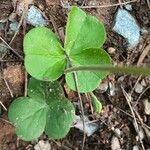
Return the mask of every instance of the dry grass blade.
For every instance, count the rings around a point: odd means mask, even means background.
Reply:
[[[7,111],[7,109],[4,104],[0,101],[0,104],[4,109],[5,110]]]
[[[140,137],[139,132],[139,128],[136,118],[135,114],[130,102],[131,102],[131,96],[128,95],[126,91],[125,91],[123,87],[121,87],[123,94],[124,95],[126,99],[128,104],[131,111],[131,113],[133,116],[134,121],[136,129],[137,129],[137,133],[139,137],[139,140],[141,144],[143,150],[145,150],[143,143],[143,142]]]
[[[139,58],[138,63],[137,61],[137,66],[141,65],[144,59],[150,51],[150,44],[148,45],[147,45],[145,49],[143,51]]]
[[[23,57],[10,46],[0,35],[0,39],[7,47],[8,48],[16,55],[22,60],[23,60]]]
[[[120,2],[115,4],[101,5],[91,5],[85,6],[81,6],[79,7],[83,9],[96,8],[102,8],[113,7],[125,5],[132,3],[137,2],[137,0],[131,0],[131,1],[120,3]],[[66,6],[62,0],[60,0],[62,7],[65,8],[70,9],[70,5],[69,4],[67,5]]]

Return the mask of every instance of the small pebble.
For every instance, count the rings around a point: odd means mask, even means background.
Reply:
[[[16,21],[17,15],[17,14],[13,12],[13,14],[12,12],[9,16],[9,21],[14,22]]]
[[[11,23],[10,24],[10,30],[14,32],[16,32],[18,29],[18,24],[20,24],[16,21]]]
[[[2,24],[0,21],[0,31],[3,30],[4,30],[5,26],[3,22]]]
[[[108,87],[108,81],[106,80],[103,81],[105,82],[102,82],[98,88],[98,90],[101,92],[99,93],[103,93],[107,91]]]
[[[41,140],[38,142],[39,143],[34,146],[34,150],[51,150],[51,146],[49,142],[47,141]]]
[[[139,83],[138,83],[135,88],[135,92],[140,94],[140,92],[141,94],[143,90],[143,86]]]
[[[132,11],[132,5],[131,4],[127,4],[126,6],[125,4],[125,8],[130,11]]]
[[[42,14],[40,10],[34,6],[32,5],[28,11],[26,20],[27,20],[28,23],[36,27],[41,26],[46,26],[47,24],[46,20],[44,19]]]
[[[147,86],[144,78],[141,82],[141,85],[145,87]]]
[[[121,148],[119,140],[117,137],[113,136],[111,140],[111,150],[120,150]]]
[[[133,150],[139,150],[139,148],[136,144],[134,147],[133,145]]]
[[[115,48],[111,47],[108,48],[108,53],[111,54],[115,54],[116,50]]]
[[[143,99],[144,111],[146,115],[150,115],[150,101],[147,99],[145,99],[144,101]]]

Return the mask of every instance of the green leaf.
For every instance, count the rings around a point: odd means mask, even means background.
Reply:
[[[28,92],[28,96],[30,97],[22,97],[15,100],[11,105],[9,109],[9,117],[10,121],[14,123],[16,126],[16,131],[18,136],[23,139],[29,141],[29,140],[33,140],[39,137],[43,132],[44,130],[51,137],[49,138],[57,139],[62,138],[67,134],[70,129],[72,123],[73,123],[75,115],[75,111],[73,106],[71,102],[65,98],[61,85],[57,81],[53,82],[44,82],[31,78],[29,81]]]
[[[56,101],[52,96],[51,99],[49,101],[49,111],[47,115],[47,121],[45,131],[52,139],[60,139],[66,136],[69,131],[71,126],[73,122],[75,117],[75,113],[74,108],[71,102],[69,102],[69,100],[65,98]]]
[[[28,73],[37,79],[42,80],[49,81],[58,79],[63,73],[66,63],[66,61],[63,48],[62,47],[54,33],[45,27],[38,27],[29,31],[26,35],[24,39],[23,45],[24,49],[25,57],[25,66]]]
[[[106,38],[106,34],[104,26],[100,21],[93,16],[90,16],[86,15],[86,13],[79,8],[75,6],[73,6],[68,16],[66,31],[64,48],[69,56],[80,53],[86,49],[91,48],[99,48],[103,45]]]
[[[9,108],[8,117],[9,115],[9,120],[15,124],[16,126],[16,132],[19,137],[24,140],[28,141],[33,140],[37,138],[43,133],[46,123],[46,115],[48,110],[47,107],[42,99],[38,99],[38,100],[26,97],[21,97],[13,101],[13,102]]]
[[[71,56],[72,63],[74,67],[76,66],[93,65],[111,65],[111,60],[108,54],[102,49],[94,48],[90,48],[92,49],[87,49],[78,54],[74,55]],[[84,71],[80,71],[76,72],[78,80],[79,91],[83,93],[90,92],[96,89],[99,85],[102,79],[103,79],[110,73],[106,72],[104,72],[98,71],[100,72]],[[76,90],[75,85],[74,79],[73,77],[73,73],[67,73],[66,76],[66,81],[68,85],[72,90]]]
[[[102,109],[102,104],[101,103],[93,93],[91,93],[92,100],[92,104],[95,110],[95,112],[100,113]]]

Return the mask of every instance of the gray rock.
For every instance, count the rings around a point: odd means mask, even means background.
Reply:
[[[119,34],[121,35],[128,40],[128,47],[131,48],[135,47],[139,42],[140,36],[140,29],[136,22],[136,21],[132,15],[127,11],[121,8],[120,9],[119,8],[116,16],[114,25],[113,30]]]
[[[36,27],[41,26],[45,26],[47,23],[45,19],[44,19],[42,14],[40,10],[39,9],[32,5],[28,11],[26,20],[27,20],[28,23]]]
[[[125,4],[125,8],[130,11],[132,11],[132,5],[131,4],[127,4],[126,6]]]
[[[16,21],[11,23],[10,24],[10,30],[14,32],[16,32],[18,29],[18,24],[20,24]]]
[[[3,25],[5,24],[0,22],[0,31],[3,30],[4,30],[5,25]]]

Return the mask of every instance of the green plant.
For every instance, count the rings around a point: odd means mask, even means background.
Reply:
[[[41,27],[35,28],[28,32],[25,37],[23,45],[24,49],[25,57],[25,67],[27,71],[30,75],[35,77],[30,79],[28,89],[28,96],[18,98],[14,101],[12,103],[9,109],[9,117],[10,121],[16,125],[16,131],[19,137],[25,140],[32,140],[38,138],[44,131],[48,134],[50,138],[57,139],[63,138],[68,132],[74,120],[75,111],[73,106],[71,102],[64,97],[63,91],[60,85],[56,80],[64,74],[65,70],[71,67],[78,67],[86,65],[104,65],[111,66],[111,59],[109,55],[101,48],[106,38],[106,34],[105,29],[102,23],[98,21],[95,17],[86,15],[87,14],[77,7],[72,7],[68,17],[64,46],[63,48],[55,34],[45,27]],[[78,89],[80,93],[84,93],[91,92],[97,88],[103,78],[107,76],[109,72],[107,71],[79,71],[76,72],[78,84]],[[64,75],[67,83],[68,87],[75,91],[77,90],[74,78],[74,73],[70,72]],[[95,96],[92,93],[93,106],[95,106],[96,112],[100,112],[101,109],[101,105]]]

